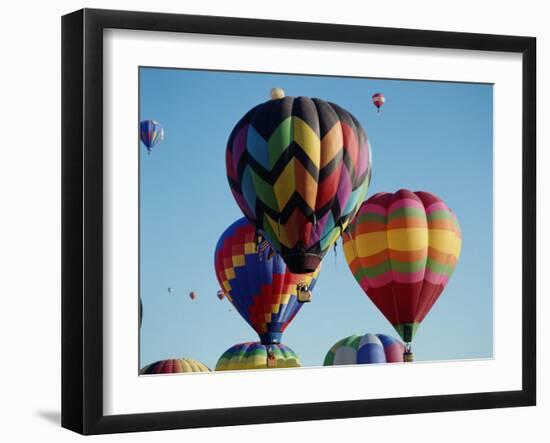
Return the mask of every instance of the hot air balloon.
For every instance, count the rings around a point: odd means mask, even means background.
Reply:
[[[324,366],[353,364],[385,363],[404,362],[405,345],[389,335],[368,333],[362,336],[354,335],[345,338],[339,341],[330,349],[325,358],[324,362]]]
[[[270,92],[271,99],[280,99],[285,97],[285,92],[282,88],[278,87],[276,87],[271,89],[271,94]]]
[[[191,372],[210,372],[211,370],[205,365],[197,360],[184,358],[179,358],[177,359],[168,359],[155,362],[146,366],[140,370],[140,374],[144,375],[161,374],[188,373]]]
[[[225,295],[223,291],[222,290],[218,290],[216,294],[218,299],[221,300],[223,300],[225,297]]]
[[[253,108],[236,124],[229,138],[226,153],[226,171],[231,190],[238,205],[249,221],[255,226],[258,237],[264,236],[285,261],[291,272],[299,274],[315,271],[326,252],[334,243],[356,213],[367,192],[371,174],[370,158],[367,137],[361,125],[353,115],[339,106],[316,98],[298,97],[286,97],[268,101]]]
[[[258,342],[247,342],[233,346],[222,354],[217,363],[215,369],[216,371],[254,369],[301,367],[300,360],[293,350],[283,344],[265,345]]]
[[[140,124],[140,136],[141,140],[147,148],[148,153],[150,153],[153,147],[163,140],[164,136],[164,130],[162,126],[157,121],[153,120],[143,120]]]
[[[461,232],[457,218],[442,200],[430,193],[400,190],[395,193],[378,193],[364,202],[356,217],[344,235],[344,252],[350,269],[363,290],[394,327],[407,345],[408,352],[417,328],[442,293],[457,264],[461,247]],[[412,359],[412,354],[406,357]]]
[[[174,294],[173,293],[173,288],[169,287],[167,290],[170,295]]]
[[[385,101],[385,96],[381,93],[375,93],[374,95],[373,93],[372,100],[373,104],[376,106],[377,110],[377,112],[380,112],[380,108],[384,105]]]
[[[198,295],[195,291],[191,291],[189,294],[189,298],[192,300],[195,300],[198,296]]]
[[[279,343],[283,332],[303,305],[298,300],[299,285],[303,282],[312,290],[319,274],[319,268],[313,273],[301,275],[291,273],[280,256],[276,253],[270,254],[269,247],[261,251],[255,241],[255,228],[245,218],[241,218],[227,228],[218,241],[215,252],[215,270],[218,281],[226,296],[240,314],[258,334],[263,345],[267,345]]]

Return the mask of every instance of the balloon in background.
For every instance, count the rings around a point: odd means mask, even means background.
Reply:
[[[419,325],[442,293],[457,264],[461,248],[461,233],[458,221],[454,214],[441,199],[430,193],[400,190],[394,194],[388,193],[377,193],[363,203],[356,217],[344,235],[344,252],[349,267],[355,278],[367,295],[390,322],[406,343],[411,342]]]
[[[283,89],[279,87],[276,87],[271,89],[271,94],[270,92],[271,99],[279,99],[284,98],[285,94],[285,93]]]
[[[140,138],[146,147],[149,154],[153,147],[163,140],[164,136],[164,130],[162,126],[157,121],[153,120],[143,120],[140,124]]]
[[[280,368],[301,367],[300,360],[293,350],[283,344],[276,344],[267,346],[257,342],[246,342],[234,346],[225,351],[219,359],[215,368],[216,371],[253,369]]]
[[[388,335],[367,333],[364,336],[354,335],[344,338],[331,347],[325,358],[323,366],[354,364],[389,363],[404,361],[405,346],[398,340]]]
[[[159,374],[190,373],[188,372],[210,372],[210,369],[205,365],[197,360],[184,358],[178,359],[168,359],[155,362],[146,366],[140,370],[140,374],[144,375]]]
[[[139,326],[141,329],[143,314],[143,307],[141,297],[139,297]]]
[[[300,275],[291,273],[280,256],[268,247],[257,246],[255,239],[255,228],[243,217],[227,228],[218,241],[215,251],[215,269],[217,278],[223,292],[239,313],[258,334],[262,343],[266,345],[279,343],[283,332],[294,318],[303,305],[298,300],[298,285],[304,282],[313,290],[320,269],[310,274]]]
[[[316,98],[298,97],[285,97],[268,101],[253,108],[236,124],[229,138],[226,153],[226,170],[231,190],[238,205],[247,218],[281,256],[293,274],[308,273],[316,270],[326,252],[334,243],[356,213],[367,192],[371,176],[370,151],[366,135],[361,125],[353,115],[339,106]]]
[[[385,96],[381,93],[375,93],[372,97],[372,101],[375,106],[376,106],[377,110],[377,112],[380,112],[380,108],[384,105],[385,101]]]

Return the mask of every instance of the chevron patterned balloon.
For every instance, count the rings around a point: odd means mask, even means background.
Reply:
[[[253,108],[238,122],[230,135],[226,152],[226,169],[231,190],[237,203],[247,218],[281,256],[291,271],[298,274],[312,272],[317,268],[325,253],[337,239],[356,213],[367,192],[371,174],[371,159],[370,146],[363,128],[353,115],[337,105],[316,98],[298,97],[286,97],[268,101]]]

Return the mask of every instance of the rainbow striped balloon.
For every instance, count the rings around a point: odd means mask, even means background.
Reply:
[[[280,343],[272,345],[264,345],[258,342],[247,342],[235,345],[224,352],[218,361],[215,369],[216,371],[254,369],[279,368],[301,367],[299,358],[291,348]]]
[[[202,363],[193,359],[180,358],[178,359],[168,359],[155,362],[146,366],[140,370],[140,374],[144,375],[161,374],[186,373],[193,372],[210,372],[210,369]]]
[[[442,293],[457,264],[461,248],[461,232],[457,218],[442,200],[430,193],[400,190],[395,193],[378,193],[363,203],[357,215],[344,235],[344,253],[353,275],[367,295],[391,323],[405,342],[411,342],[419,325]]]

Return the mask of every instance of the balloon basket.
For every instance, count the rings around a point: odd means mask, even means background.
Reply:
[[[414,361],[413,353],[410,351],[405,351],[403,355],[403,361],[406,363],[410,363]]]
[[[311,302],[312,296],[312,294],[307,285],[303,284],[298,284],[297,287],[297,301],[300,303],[307,303]]]
[[[275,356],[271,354],[270,356],[268,353],[267,360],[267,368],[276,368],[277,364],[277,362]]]

